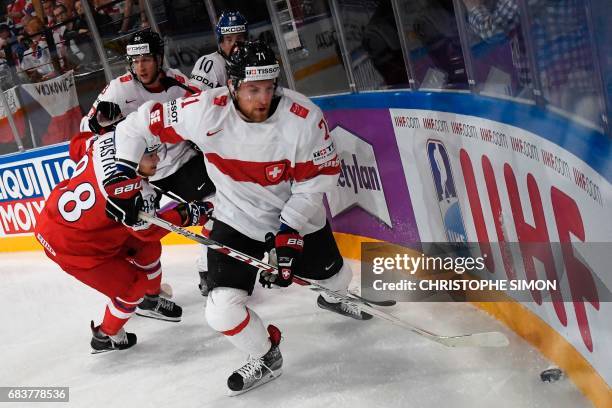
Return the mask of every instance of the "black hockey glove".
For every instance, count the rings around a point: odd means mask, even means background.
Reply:
[[[108,101],[99,101],[92,116],[88,122],[90,130],[96,134],[102,134],[114,130],[117,123],[121,121],[124,117],[121,112],[119,105]]]
[[[182,222],[182,226],[189,226],[204,225],[210,218],[214,209],[213,203],[206,201],[193,201],[189,203],[182,203],[177,206],[177,210],[181,216]]]
[[[139,220],[138,213],[142,208],[144,201],[140,191],[142,187],[142,181],[141,177],[129,178],[127,175],[119,173],[111,176],[104,182],[104,186],[107,196],[106,212],[108,217],[127,226],[132,226],[138,223]]]
[[[304,243],[303,237],[295,230],[290,227],[279,232],[275,235],[271,233],[266,234],[266,243],[273,248],[276,254],[278,266],[278,274],[267,272],[260,273],[259,281],[262,286],[270,288],[272,284],[282,287],[286,287],[290,285],[295,274],[299,274]]]

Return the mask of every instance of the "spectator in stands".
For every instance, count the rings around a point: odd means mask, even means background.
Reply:
[[[408,46],[411,52],[415,52],[414,62],[416,66],[430,65],[424,78],[415,78],[420,82],[419,86],[431,88],[464,89],[468,87],[467,76],[453,4],[451,0],[429,0],[425,1],[403,0],[401,4],[402,8],[401,14],[407,32]],[[431,63],[424,63],[428,59]]]
[[[23,42],[29,47],[24,53],[20,66],[21,72],[25,73],[32,82],[37,82],[49,79],[56,75],[52,62],[51,57],[47,43],[41,33],[44,28],[44,24],[40,18],[36,17],[29,21],[24,30],[28,36]]]
[[[4,50],[8,48],[9,51],[5,55],[10,55],[12,50],[11,49],[16,40],[13,35],[8,25],[4,23],[0,23],[0,49]]]
[[[75,28],[73,20],[69,18],[67,8],[62,4],[57,4],[53,10],[54,16],[58,24],[64,24],[54,30],[54,37],[56,42],[58,53],[63,60],[62,67],[64,71],[76,68],[84,61],[85,55],[80,49],[76,42],[79,40],[79,35]]]
[[[106,14],[100,12],[92,5],[90,0],[90,6],[96,25],[101,36],[104,36],[108,34],[114,33],[112,29],[112,18]],[[77,27],[79,34],[89,36],[89,26],[88,26],[81,0],[77,0],[74,4],[74,8],[76,16],[75,27]]]
[[[24,27],[23,19],[26,14],[26,8],[28,5],[28,1],[24,0],[15,0],[9,3],[6,7],[8,16],[12,21],[16,29],[18,30]]]
[[[385,85],[390,86],[404,84],[408,84],[407,74],[397,29],[390,1],[381,1],[364,29],[362,40],[362,46],[368,54],[374,66],[384,79]]]
[[[68,17],[74,17],[76,12],[75,11],[74,0],[57,0],[57,4],[61,4],[66,8],[66,12]]]
[[[0,83],[3,89],[7,89],[13,86],[13,82],[11,66],[13,65],[13,54],[12,50],[15,40],[12,36],[12,34],[7,24],[2,23],[0,26]]]
[[[54,0],[46,0],[43,4],[43,10],[47,23],[47,27],[52,27],[57,23],[54,17],[53,13],[53,9],[54,9],[56,4]]]
[[[149,24],[146,18],[146,15],[144,11],[144,7],[143,0],[138,0],[139,6],[140,19],[140,23],[135,25],[131,28],[129,28],[130,21],[132,20],[132,15],[133,5],[135,0],[126,0],[123,4],[123,17],[122,24],[121,28],[119,32],[121,34],[144,29],[149,27]]]

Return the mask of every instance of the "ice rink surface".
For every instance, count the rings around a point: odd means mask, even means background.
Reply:
[[[53,406],[120,408],[163,407],[276,407],[291,408],[314,407],[410,407],[414,408],[453,407],[521,408],[526,407],[575,408],[592,406],[568,379],[550,384],[540,382],[539,373],[550,365],[536,350],[495,320],[469,304],[455,303],[401,303],[385,310],[408,322],[437,333],[452,335],[480,331],[501,330],[509,336],[511,346],[501,349],[448,349],[380,319],[359,322],[319,309],[315,304],[317,293],[294,285],[284,290],[256,289],[251,304],[265,322],[277,325],[283,333],[281,348],[284,358],[283,375],[278,379],[246,394],[230,398],[226,396],[226,378],[245,362],[246,357],[232,347],[228,341],[207,326],[204,316],[205,301],[197,289],[195,262],[199,250],[196,245],[164,247],[164,279],[174,288],[174,299],[184,310],[182,323],[170,323],[134,316],[127,324],[126,329],[137,334],[139,343],[130,350],[91,355],[89,321],[101,322],[106,298],[64,273],[41,252],[0,254],[1,283],[0,288],[1,309],[0,386],[70,386],[70,403],[0,403],[0,407]],[[351,263],[355,272],[359,264]]]

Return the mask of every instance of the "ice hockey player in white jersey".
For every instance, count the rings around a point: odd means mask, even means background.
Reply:
[[[126,49],[129,72],[111,81],[99,95],[88,115],[90,130],[97,135],[114,129],[116,123],[148,101],[165,102],[198,92],[200,89],[188,84],[188,78],[177,69],[163,69],[164,44],[162,38],[155,32],[147,30],[133,34],[128,42]],[[206,174],[202,155],[187,142],[177,144],[167,145],[165,158],[158,165],[156,175],[149,180],[164,190],[172,192],[188,201],[201,199],[213,192],[214,188]]]
[[[133,163],[145,146],[159,142],[193,141],[204,152],[208,172],[217,188],[215,207],[216,219],[211,234],[212,239],[240,251],[261,259],[270,245],[275,248],[280,274],[261,273],[258,281],[265,287],[291,285],[294,274],[316,280],[332,290],[345,294],[353,274],[339,252],[324,210],[323,193],[336,187],[339,170],[339,161],[332,138],[321,110],[302,94],[277,87],[279,65],[269,45],[258,41],[237,44],[228,60],[228,87],[213,89],[200,94],[162,104],[147,103],[118,126],[117,157]],[[257,313],[246,305],[257,281],[257,269],[215,251],[208,251],[210,293],[207,300],[206,315],[209,326],[222,334],[237,348],[249,356],[247,363],[229,376],[227,383],[231,394],[240,394],[275,378],[281,373],[282,357],[279,347],[281,337],[279,329],[271,325],[267,329]],[[316,300],[319,307],[360,320],[368,319],[372,316],[323,294]]]
[[[248,33],[248,21],[237,11],[229,11],[221,14],[215,29],[218,46],[218,50],[210,54],[200,57],[195,64],[191,74],[190,84],[205,91],[209,89],[225,86],[227,81],[226,62],[229,54],[237,41],[243,41],[247,39]],[[208,269],[207,254],[207,247],[202,245],[202,251],[196,263],[200,280],[198,287],[203,296],[207,296],[209,291],[207,280]],[[203,231],[203,233],[207,233],[212,227],[212,219]]]
[[[248,34],[248,22],[239,11],[229,11],[221,14],[215,28],[215,32],[218,45],[218,50],[199,58],[196,62],[192,71],[190,79],[190,83],[204,91],[209,89],[226,86],[227,76],[225,67],[228,56],[237,41],[243,41],[247,40]]]

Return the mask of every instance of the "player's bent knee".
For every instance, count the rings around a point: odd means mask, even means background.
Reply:
[[[137,265],[145,266],[150,265],[154,263],[160,259],[162,253],[162,249],[161,242],[157,241],[150,241],[148,242],[144,242],[142,246],[138,248],[136,253],[133,258]]]
[[[246,306],[248,295],[246,291],[239,289],[224,287],[217,287],[209,292],[207,301],[206,312],[206,318],[208,323],[211,328],[217,331],[222,332],[232,329],[244,321],[247,315]]]

